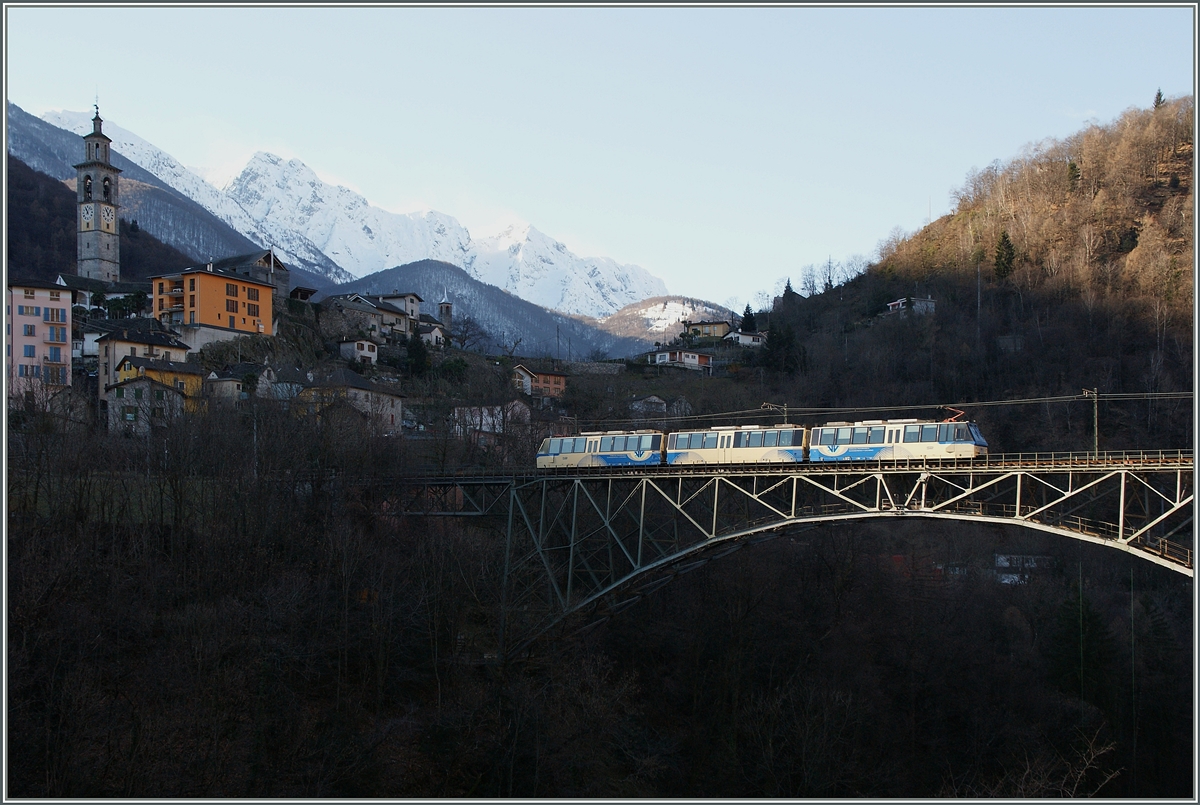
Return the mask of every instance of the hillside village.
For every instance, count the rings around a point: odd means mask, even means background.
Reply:
[[[561,360],[561,356],[522,356],[518,337],[504,353],[485,360],[473,351],[484,333],[468,316],[455,320],[454,304],[447,294],[434,301],[405,288],[382,294],[326,293],[292,282],[290,268],[270,249],[216,258],[205,263],[151,272],[146,280],[126,281],[121,276],[120,170],[111,163],[110,144],[97,109],[92,132],[82,138],[76,185],[78,258],[76,273],[59,273],[53,281],[22,277],[20,266],[11,266],[7,285],[10,326],[7,334],[10,410],[49,413],[74,427],[93,427],[139,436],[218,406],[274,405],[297,416],[352,416],[364,428],[387,436],[421,439],[427,431],[431,400],[412,389],[412,379],[485,370],[502,379],[485,398],[454,406],[447,417],[454,435],[483,445],[515,430],[526,441],[579,428],[564,400],[574,378],[622,374],[631,364],[707,376],[748,361],[743,354],[764,347],[767,333],[759,332],[748,306],[744,318],[679,323],[679,332],[647,353],[624,359]],[[690,413],[687,398],[667,400],[653,394],[624,401],[611,416],[637,419]]]

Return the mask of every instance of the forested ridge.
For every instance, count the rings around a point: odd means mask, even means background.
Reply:
[[[10,419],[8,450],[8,794],[18,797],[897,797],[1194,797],[1194,580],[1105,547],[1011,528],[893,520],[786,533],[683,574],[579,640],[538,645],[530,661],[500,667],[478,661],[498,629],[504,522],[395,518],[366,489],[434,458],[443,465],[527,466],[531,445],[513,442],[487,452],[455,438],[445,419],[454,404],[491,404],[514,395],[507,373],[481,356],[456,356],[405,382],[406,408],[431,412],[427,440],[397,439],[366,429],[354,417],[298,418],[267,405],[209,413],[143,439],[68,429],[49,416]],[[713,379],[629,365],[621,376],[570,377],[566,404],[582,425],[627,416],[627,397],[686,395],[695,416],[757,408],[763,402],[842,407],[937,405],[1079,394],[1185,391],[1193,387],[1192,99],[1184,97],[1130,112],[967,176],[955,212],[910,235],[895,233],[868,269],[846,280],[831,266],[803,274],[756,318],[771,340]],[[967,407],[996,450],[1091,450],[1090,402]],[[1099,404],[1101,450],[1191,448],[1192,401],[1136,399]],[[997,553],[1046,558],[1025,584],[999,584],[994,573]],[[934,313],[881,316],[890,300],[932,296]]]

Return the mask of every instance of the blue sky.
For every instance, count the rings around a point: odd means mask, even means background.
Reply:
[[[1067,136],[1091,121],[1108,123],[1132,106],[1147,107],[1159,87],[1167,97],[1194,94],[1195,26],[1194,6],[1124,7],[420,8],[20,7],[6,6],[6,98],[31,113],[89,109],[98,91],[102,115],[191,165],[231,175],[258,149],[305,161],[323,180],[348,186],[395,213],[429,208],[455,216],[476,236],[492,234],[507,222],[527,221],[580,254],[636,263],[664,279],[670,291],[741,306],[812,264],[868,257],[896,226],[908,233],[952,209],[951,193],[971,169],[1016,156],[1025,144]]]

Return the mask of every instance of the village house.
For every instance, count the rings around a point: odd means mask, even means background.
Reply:
[[[146,376],[134,376],[128,379],[105,387],[108,429],[112,431],[123,430],[134,435],[145,435],[154,427],[164,427],[183,413],[186,403],[186,398],[182,391]]]
[[[723,338],[731,329],[730,323],[726,321],[713,321],[689,322],[683,322],[686,331],[694,336],[703,337],[708,337]]]
[[[223,366],[221,370],[212,370],[204,379],[204,394],[210,401],[220,404],[230,404],[237,407],[252,395],[259,399],[280,401],[284,403],[297,397],[309,382],[307,376],[301,370],[285,367],[275,368],[247,362]]]
[[[372,295],[372,297],[382,303],[388,304],[404,312],[410,322],[416,322],[420,316],[420,303],[424,301],[416,292],[401,292],[395,289],[391,294]]]
[[[375,424],[388,428],[399,428],[403,420],[403,402],[405,395],[387,385],[368,381],[361,376],[345,368],[337,368],[324,377],[314,376],[310,382],[297,396],[296,400],[299,411],[317,415],[327,408],[343,402],[358,411]]]
[[[923,298],[905,297],[888,303],[888,309],[887,314],[895,314],[906,315],[910,311],[916,315],[922,315],[935,312],[936,301],[930,297]]]
[[[7,284],[6,313],[6,359],[10,402],[23,401],[43,402],[59,387],[72,385],[71,337],[73,292],[59,285],[39,280],[22,280],[10,279]]]
[[[322,314],[321,319],[323,331],[331,334],[344,333],[358,333],[378,344],[386,343],[387,335],[384,330],[384,314],[374,306],[355,298],[357,294],[343,297],[326,297],[320,303]]]
[[[373,342],[366,339],[345,339],[339,345],[339,355],[346,360],[358,360],[365,364],[375,364],[378,360],[378,346]]]
[[[631,417],[638,419],[643,419],[649,417],[664,417],[667,411],[667,405],[666,400],[657,395],[648,395],[650,396],[632,400],[627,404]]]
[[[204,372],[198,365],[182,362],[126,355],[118,362],[116,370],[118,384],[139,377],[145,377],[181,392],[184,396],[183,410],[190,413],[200,410],[202,406]]]
[[[699,371],[708,374],[712,374],[714,356],[707,352],[676,347],[668,347],[648,353],[647,362],[653,365],[665,367],[676,367]]]
[[[427,314],[421,314],[419,318],[418,333],[422,341],[432,346],[439,347],[450,346],[450,335],[447,327],[439,320]]]
[[[757,332],[743,332],[739,330],[728,332],[724,337],[725,341],[748,347],[761,347],[765,342],[766,338],[765,334]]]
[[[125,325],[97,337],[100,385],[112,384],[118,381],[116,368],[121,358],[126,356],[160,358],[167,361],[184,360],[191,349],[189,345],[179,340],[169,331]]]
[[[484,406],[462,406],[454,408],[453,419],[455,435],[485,447],[496,444],[498,437],[515,432],[521,434],[527,431],[531,422],[531,410],[528,404],[518,400],[514,400],[502,405]]]
[[[178,329],[180,340],[197,350],[209,343],[228,340],[243,335],[273,335],[273,286],[269,283],[237,272],[234,268],[220,269],[215,262],[186,268],[179,272],[152,276],[152,305],[153,315],[165,326]],[[235,262],[241,258],[228,258]]]
[[[561,397],[565,391],[567,376],[561,372],[546,370],[533,370],[519,363],[512,370],[514,383],[524,394],[534,397]]]
[[[421,334],[421,325],[426,324],[445,324],[420,312],[420,304],[424,299],[414,292],[401,292],[397,290],[389,294],[350,293],[327,296],[320,301],[323,310],[334,310],[345,317],[347,325],[361,330],[370,338],[380,344],[390,339],[405,339],[414,333]],[[448,342],[448,328],[443,325],[443,332],[434,334],[442,340],[436,343],[430,336],[425,338],[426,342],[438,345]],[[426,329],[424,335],[428,336],[431,331]]]

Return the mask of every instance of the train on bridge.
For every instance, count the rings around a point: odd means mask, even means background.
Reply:
[[[987,453],[988,445],[974,421],[895,419],[828,423],[815,427],[785,424],[768,426],[721,426],[704,429],[669,432],[654,430],[628,430],[584,433],[578,435],[543,439],[536,457],[537,468],[610,468],[670,465],[705,465],[896,460],[916,458],[969,458]]]

